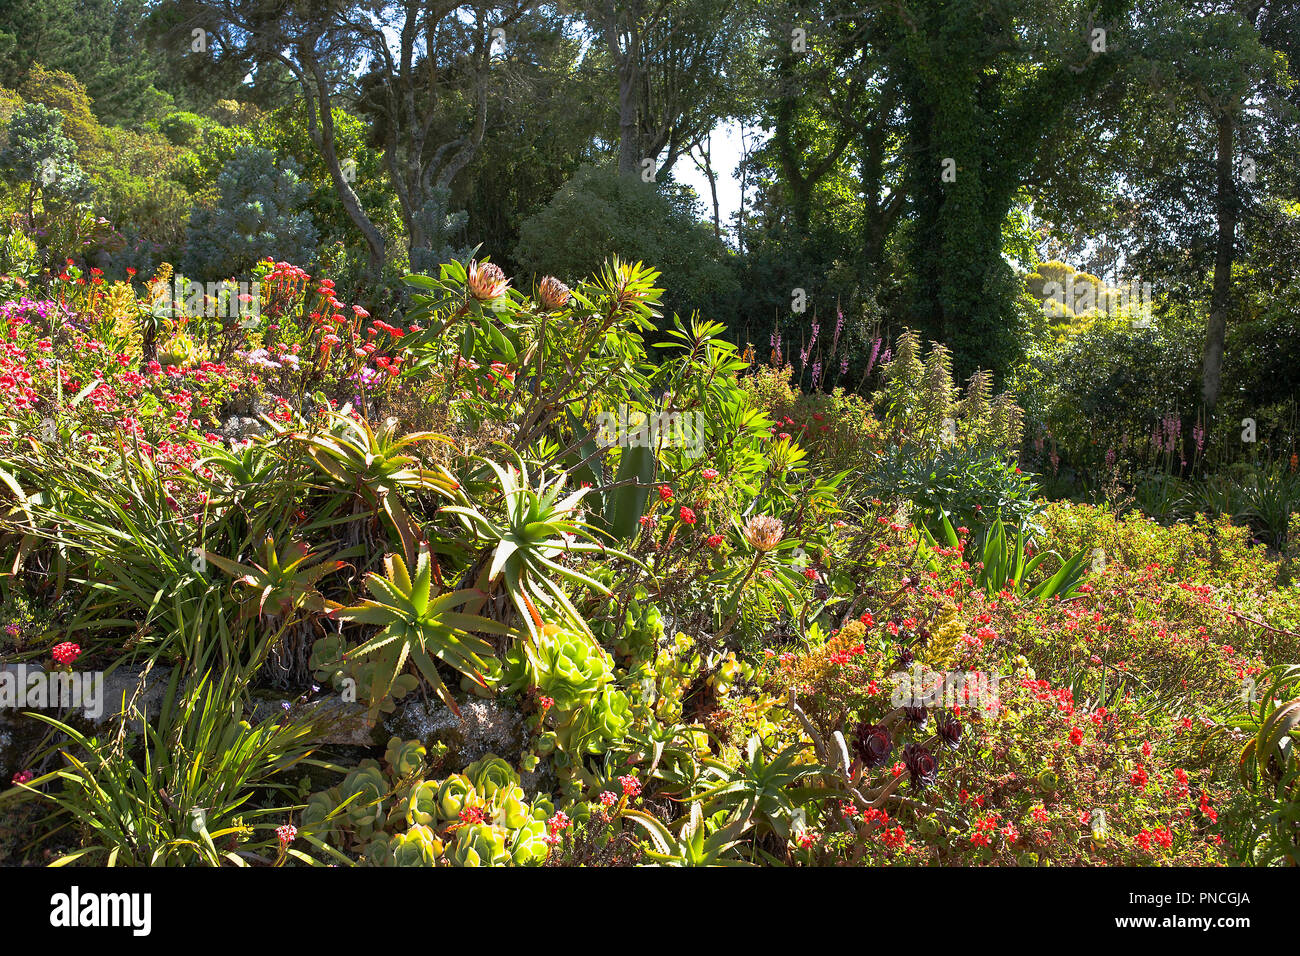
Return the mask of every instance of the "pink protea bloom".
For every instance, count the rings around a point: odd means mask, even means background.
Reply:
[[[480,301],[491,301],[504,295],[509,281],[500,267],[490,262],[481,263],[471,260],[467,273],[467,288],[471,296]]]

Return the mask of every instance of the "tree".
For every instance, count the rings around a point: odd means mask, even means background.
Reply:
[[[905,182],[910,214],[908,259],[911,319],[928,335],[952,346],[959,374],[970,374],[978,364],[1002,373],[1018,356],[1020,336],[1014,305],[1020,286],[1002,254],[1002,230],[1044,139],[1071,119],[1077,104],[1104,85],[1118,68],[1127,0],[1101,0],[1094,14],[1090,4],[1029,0],[959,0],[941,5],[908,1],[882,8],[882,39],[905,114],[908,160]]]
[[[317,233],[309,215],[303,209],[311,187],[299,177],[299,165],[290,158],[277,163],[277,157],[268,149],[246,145],[239,147],[218,178],[219,200],[212,208],[196,208],[191,216],[183,265],[187,275],[204,279],[223,279],[243,275],[260,260],[269,257],[309,266],[314,261]]]
[[[1243,304],[1234,275],[1247,258],[1270,259],[1269,248],[1251,249],[1250,240],[1266,217],[1285,224],[1287,217],[1276,217],[1275,200],[1295,184],[1297,53],[1300,48],[1300,17],[1292,5],[1254,0],[1217,0],[1187,3],[1152,0],[1139,6],[1131,39],[1134,49],[1117,92],[1089,105],[1040,161],[1039,201],[1055,229],[1074,233],[1073,248],[1100,256],[1091,271],[1123,268],[1126,277],[1155,280],[1165,301],[1204,302],[1206,332],[1201,352],[1201,400],[1207,414],[1213,414],[1221,393],[1227,330]]]
[[[577,281],[597,272],[614,255],[625,261],[642,261],[664,273],[666,309],[685,315],[697,310],[710,319],[726,323],[734,311],[740,289],[728,265],[726,247],[714,237],[710,228],[697,220],[690,200],[664,192],[664,188],[607,169],[585,166],[555,194],[547,206],[522,223],[515,259],[537,279],[548,273],[566,281]]]
[[[1243,147],[1259,146],[1258,128],[1275,100],[1267,95],[1266,84],[1280,82],[1286,70],[1286,59],[1265,41],[1266,35],[1281,40],[1278,23],[1283,5],[1262,0],[1237,0],[1233,2],[1161,3],[1152,15],[1164,41],[1154,51],[1153,75],[1178,88],[1177,100],[1186,111],[1184,119],[1200,129],[1193,146],[1208,145],[1213,165],[1213,257],[1211,290],[1202,365],[1202,400],[1208,417],[1213,413],[1220,391],[1228,317],[1232,304],[1232,271],[1238,256],[1238,228],[1243,217],[1249,214],[1260,177],[1259,160],[1239,155]],[[1294,32],[1285,38],[1294,52],[1298,48]]]
[[[658,177],[671,171],[678,159],[703,141],[721,118],[734,114],[735,94],[749,41],[743,25],[750,6],[735,0],[595,0],[587,9],[589,21],[602,40],[618,89],[618,170],[621,175],[640,176],[648,169]]]
[[[7,143],[0,153],[0,168],[8,180],[26,186],[25,202],[28,222],[33,221],[38,197],[45,204],[82,204],[89,198],[92,188],[89,180],[76,161],[76,143],[62,131],[62,115],[59,110],[50,108],[38,103],[27,103],[12,114],[7,131]]]
[[[0,84],[19,87],[38,66],[73,74],[86,88],[99,122],[138,129],[170,108],[169,96],[154,86],[158,80],[157,59],[144,33],[148,0],[7,0],[0,8]]]

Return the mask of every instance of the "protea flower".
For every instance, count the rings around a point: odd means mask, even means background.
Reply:
[[[467,271],[467,285],[470,296],[480,301],[490,301],[504,296],[509,281],[500,267],[490,262],[480,263],[472,260]]]
[[[855,752],[866,768],[874,769],[885,765],[891,756],[894,746],[891,734],[887,727],[863,721],[857,727],[854,734],[853,744]]]
[[[959,748],[964,728],[960,721],[951,714],[945,714],[938,721],[936,731],[946,749],[954,751]]]
[[[538,285],[538,296],[544,308],[548,310],[557,310],[564,307],[568,303],[570,296],[570,290],[563,282],[552,276],[545,276]]]
[[[903,762],[908,772],[911,785],[914,790],[921,790],[934,785],[937,780],[937,759],[924,747],[914,743],[910,743],[905,746],[903,754]]]
[[[748,543],[757,550],[763,552],[771,551],[779,544],[783,536],[784,528],[782,521],[776,517],[757,515],[749,518],[744,525],[742,532],[743,536]]]

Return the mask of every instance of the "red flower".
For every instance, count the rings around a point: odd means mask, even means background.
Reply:
[[[71,642],[64,642],[55,646],[52,650],[52,655],[55,661],[62,665],[70,665],[81,655],[82,651],[79,645]]]
[[[680,520],[687,524],[694,524],[696,521],[695,513],[689,507],[681,506],[679,513]]]

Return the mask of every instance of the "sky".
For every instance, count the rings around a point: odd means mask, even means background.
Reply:
[[[711,144],[712,164],[716,174],[721,221],[724,230],[729,228],[732,214],[740,209],[741,198],[740,179],[735,173],[742,157],[741,128],[739,123],[733,121],[721,124],[713,131]],[[685,157],[678,160],[674,168],[674,175],[677,180],[693,187],[699,195],[702,206],[702,216],[707,221],[712,221],[712,201],[707,177],[690,158]]]

